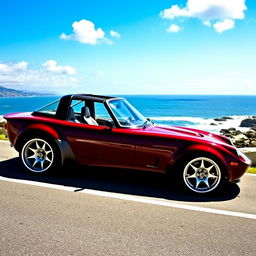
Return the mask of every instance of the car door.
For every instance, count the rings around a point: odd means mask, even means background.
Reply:
[[[136,146],[136,151],[134,168],[144,170],[155,172],[165,172],[172,160],[172,154],[176,151],[176,147],[168,140],[166,138],[162,138],[155,135],[153,133],[147,132],[147,128],[142,130],[138,131],[135,142]]]
[[[135,154],[135,145],[133,136],[123,132],[123,129],[117,128],[111,128],[105,125],[102,120],[111,119],[106,109],[104,113],[100,114],[100,111],[96,108],[102,108],[101,111],[105,108],[102,103],[95,103],[95,110],[99,112],[97,121],[101,125],[89,125],[85,123],[77,122],[65,121],[62,128],[63,134],[70,145],[76,158],[80,164],[88,165],[107,166],[111,167],[132,168],[134,164]],[[86,102],[82,102],[81,106],[86,105]],[[78,111],[75,110],[75,114],[79,115]],[[76,105],[76,109],[77,107],[79,104]]]

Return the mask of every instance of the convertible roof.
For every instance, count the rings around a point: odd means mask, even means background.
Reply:
[[[69,98],[76,99],[91,100],[94,101],[103,102],[109,99],[113,99],[117,97],[109,96],[98,95],[90,94],[73,94],[71,95],[67,95],[63,97],[67,97]]]

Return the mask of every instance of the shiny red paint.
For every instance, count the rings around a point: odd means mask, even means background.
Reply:
[[[59,135],[57,131],[48,124],[36,123],[32,123],[34,124],[29,124],[29,125],[25,127],[24,131],[27,132],[32,132],[36,130],[43,132],[49,135],[55,139],[59,139]]]
[[[156,126],[142,127],[133,128],[98,126],[72,122],[62,119],[47,117],[29,113],[13,113],[4,116],[8,123],[7,128],[10,142],[18,149],[16,143],[19,139],[26,135],[32,135],[36,131],[46,134],[56,140],[63,141],[68,144],[75,158],[75,160],[84,165],[116,167],[121,168],[132,168],[140,170],[167,173],[177,161],[181,161],[191,154],[208,154],[213,156],[225,167],[227,179],[231,181],[238,179],[243,175],[250,163],[243,156],[239,156],[236,149],[229,143],[227,138],[207,132],[189,128]],[[230,162],[237,162],[239,166],[232,166]]]
[[[77,160],[80,164],[89,165],[107,166],[118,167],[133,168],[134,162],[135,150],[134,139],[132,135],[129,136],[125,134],[118,133],[117,129],[110,130],[108,127],[105,127],[72,123],[66,121],[62,123],[61,130],[72,149]]]

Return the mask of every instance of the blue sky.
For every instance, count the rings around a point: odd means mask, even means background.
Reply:
[[[183,1],[173,0],[150,1],[140,0],[88,0],[56,1],[9,0],[1,2],[0,15],[1,26],[0,31],[0,86],[37,91],[50,91],[57,92],[62,94],[76,92],[108,94],[243,94],[256,95],[256,5],[253,1],[235,0],[188,0]]]

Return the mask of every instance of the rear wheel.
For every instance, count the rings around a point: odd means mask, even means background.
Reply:
[[[182,180],[186,188],[196,193],[208,193],[215,190],[219,187],[220,184],[222,179],[222,175],[220,167],[216,160],[206,157],[196,157],[189,160],[183,165]]]
[[[28,171],[36,174],[42,174],[50,172],[59,167],[60,160],[59,153],[59,152],[56,145],[52,140],[44,138],[29,138],[31,139],[27,139],[23,145],[20,153],[20,157],[23,164]]]

